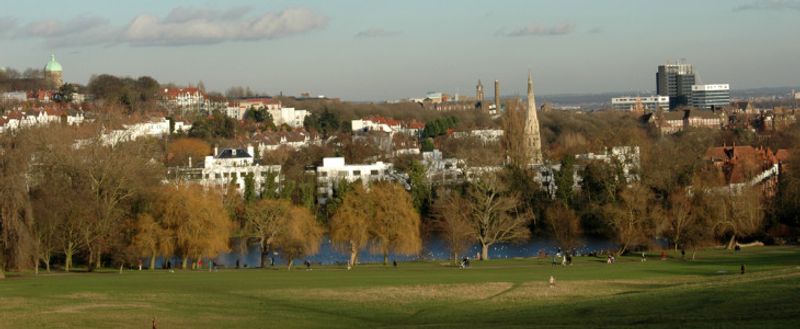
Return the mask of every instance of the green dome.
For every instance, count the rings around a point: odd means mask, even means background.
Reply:
[[[61,72],[62,70],[62,66],[55,60],[55,56],[51,54],[51,59],[44,68],[45,72]]]

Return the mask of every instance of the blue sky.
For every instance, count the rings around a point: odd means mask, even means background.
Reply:
[[[0,0],[0,66],[21,68],[43,66],[53,51],[64,68],[65,80],[85,84],[92,74],[103,73],[134,76],[149,75],[161,81],[182,84],[204,82],[208,89],[223,91],[234,84],[269,93],[298,94],[305,91],[353,100],[378,100],[420,96],[432,90],[473,95],[475,82],[481,78],[488,87],[494,79],[500,80],[504,95],[524,93],[527,70],[532,69],[538,94],[626,91],[643,94],[655,89],[655,71],[658,63],[684,58],[695,66],[703,83],[731,83],[733,88],[800,85],[800,44],[795,40],[800,29],[800,0],[685,1],[601,0],[526,1],[522,0],[400,1],[363,0],[255,1],[116,1],[82,0],[54,2]]]

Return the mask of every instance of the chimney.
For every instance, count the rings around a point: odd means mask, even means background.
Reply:
[[[192,166],[192,158],[190,155],[188,158],[188,167],[191,168]]]
[[[247,149],[248,154],[253,157],[255,157],[255,152],[254,148],[252,144],[248,144]]]
[[[494,99],[497,113],[500,113],[500,91],[499,80],[495,80],[495,85],[494,83],[495,91]]]
[[[213,156],[216,157],[218,156],[219,152],[218,146],[216,144],[213,149]]]

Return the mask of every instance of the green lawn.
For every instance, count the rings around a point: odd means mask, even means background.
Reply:
[[[584,328],[588,327],[713,328],[744,327],[796,327],[800,321],[800,247],[763,247],[743,249],[740,253],[718,250],[702,252],[694,262],[672,259],[661,261],[653,254],[643,264],[638,257],[625,257],[610,266],[601,258],[577,257],[573,266],[550,266],[550,260],[529,259],[474,262],[471,269],[462,270],[439,263],[401,263],[398,269],[377,265],[361,266],[349,271],[341,267],[316,267],[312,270],[243,270],[155,272],[139,271],[39,275],[13,274],[0,282],[0,328],[59,328],[88,327],[117,328],[148,328],[154,316],[161,328],[294,328],[414,327],[437,328],[498,327]],[[556,288],[550,288],[547,281],[551,274],[557,279]],[[739,274],[740,263],[747,266],[747,274]]]

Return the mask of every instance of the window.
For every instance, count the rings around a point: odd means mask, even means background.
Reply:
[[[361,171],[359,170],[354,170],[353,173],[354,176],[361,176]]]
[[[215,176],[216,179],[220,179],[221,177],[222,176],[218,173],[216,173]]]
[[[328,173],[324,171],[323,171],[321,172],[320,173],[320,177],[327,177],[328,175]]]
[[[223,173],[223,177],[226,178],[230,177],[228,176],[230,175],[226,172],[227,173]]]
[[[379,175],[379,171],[377,170],[371,170],[370,173],[370,175]]]

